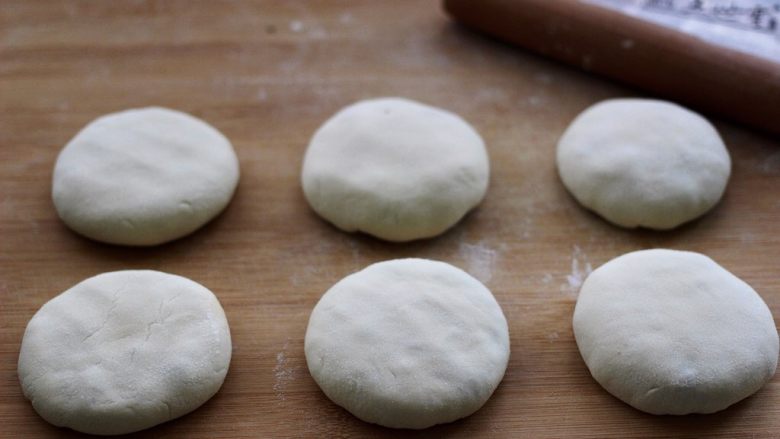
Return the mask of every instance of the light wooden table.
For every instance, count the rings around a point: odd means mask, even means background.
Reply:
[[[0,438],[77,437],[42,421],[22,395],[15,372],[19,346],[27,321],[45,301],[88,276],[117,269],[151,268],[188,276],[215,291],[224,306],[231,326],[235,352],[223,389],[196,412],[143,433],[139,437],[399,437],[403,433],[362,423],[326,399],[307,372],[302,347],[308,315],[322,293],[340,278],[373,262],[400,257],[425,257],[447,261],[474,274],[494,292],[510,323],[512,357],[504,380],[487,405],[468,419],[407,435],[413,437],[723,437],[780,437],[780,377],[754,396],[721,413],[709,416],[657,417],[640,413],[610,396],[591,379],[574,344],[570,322],[578,286],[589,270],[626,251],[662,246],[704,252],[755,287],[780,317],[780,149],[777,141],[717,120],[734,160],[733,176],[722,204],[702,219],[670,233],[618,230],[578,206],[559,182],[554,165],[554,146],[563,129],[578,112],[600,99],[637,93],[478,36],[449,22],[435,1],[61,1],[3,0],[0,4]],[[311,133],[333,112],[358,99],[386,95],[405,96],[455,111],[471,122],[487,140],[492,166],[491,187],[483,204],[451,231],[435,239],[400,245],[340,232],[315,216],[306,206],[299,183],[301,159]],[[157,248],[133,249],[98,244],[74,235],[58,220],[50,199],[50,175],[58,151],[85,123],[106,112],[148,105],[162,105],[193,113],[217,127],[233,141],[241,161],[242,178],[234,200],[222,216],[192,236]]]

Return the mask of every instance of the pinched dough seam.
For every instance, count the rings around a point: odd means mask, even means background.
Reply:
[[[106,327],[110,320],[113,313],[118,306],[119,296],[122,291],[118,290],[114,294],[112,298],[112,303],[103,321],[99,326],[99,327],[82,339],[82,343],[86,342],[89,339]]]
[[[163,400],[161,400],[161,403],[166,406],[167,414],[168,419],[172,419],[172,410],[170,405],[167,401]]]
[[[166,316],[163,316],[163,311],[165,307],[169,305],[179,297],[183,294],[180,293],[175,295],[171,298],[167,300],[162,300],[158,308],[157,318],[153,321],[147,324],[145,340],[143,341],[148,341],[152,334],[152,327],[155,325],[164,325],[165,321],[173,315],[174,311],[169,312]]]

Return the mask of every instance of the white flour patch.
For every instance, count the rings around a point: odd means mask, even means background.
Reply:
[[[475,100],[480,103],[491,104],[502,103],[506,101],[507,96],[507,92],[503,89],[488,87],[480,88],[476,94]]]
[[[465,260],[467,265],[466,270],[468,273],[484,283],[488,282],[492,279],[494,267],[498,257],[498,252],[481,241],[475,244],[461,242],[458,249],[460,256]]]
[[[289,365],[289,359],[286,354],[289,344],[289,339],[287,339],[284,344],[281,351],[276,354],[276,364],[273,370],[275,377],[275,381],[273,388],[277,398],[282,401],[286,399],[285,390],[287,386],[295,378],[295,368]]]
[[[527,98],[527,102],[530,106],[534,107],[538,107],[542,105],[543,104],[543,100],[541,97],[537,96],[531,96]]]
[[[760,165],[759,169],[762,173],[767,174],[775,174],[780,173],[780,152],[775,152],[765,159]]]
[[[342,24],[348,24],[352,22],[353,18],[352,14],[348,12],[345,12],[340,15],[339,20]]]
[[[584,254],[579,246],[574,245],[572,254],[571,267],[571,273],[566,276],[567,284],[563,285],[562,289],[566,289],[573,293],[577,293],[585,279],[592,271],[592,267],[586,255]]]
[[[307,264],[309,265],[304,265],[302,269],[298,272],[293,273],[289,278],[293,286],[298,286],[305,285],[311,281],[311,279],[320,276],[323,272],[323,270],[319,268],[319,266],[315,264]]]
[[[534,220],[532,216],[535,213],[533,205],[530,205],[525,208],[526,213],[521,221],[522,233],[522,238],[527,239],[532,237],[532,232],[534,228]]]
[[[542,278],[542,283],[546,284],[550,284],[551,283],[553,279],[553,275],[549,273],[546,273]]]
[[[302,22],[298,20],[294,20],[289,23],[289,29],[294,32],[300,32],[302,31],[304,27]]]

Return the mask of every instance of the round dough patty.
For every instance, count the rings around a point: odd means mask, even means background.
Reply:
[[[113,113],[99,118],[89,124],[68,143],[57,158],[53,178],[53,201],[60,217],[74,231],[91,239],[114,244],[141,246],[155,245],[176,239],[195,231],[222,211],[230,201],[238,182],[239,170],[238,160],[230,143],[221,133],[203,121],[181,112],[162,108],[151,107]]]
[[[633,252],[611,260],[590,274],[582,286],[574,313],[573,328],[578,347],[592,375],[607,391],[637,409],[654,414],[712,413],[724,409],[757,391],[774,376],[778,354],[778,337],[773,318],[767,306],[751,287],[707,257],[698,253],[658,249]]]
[[[483,141],[477,132],[459,116],[444,110],[402,98],[380,98],[356,103],[343,109],[325,123],[314,135],[305,154],[302,173],[303,190],[310,205],[318,214],[344,231],[361,231],[389,241],[406,241],[437,236],[452,226],[481,201],[487,190],[489,171],[488,157]]]
[[[224,381],[231,357],[231,338],[226,317],[217,299],[208,289],[186,278],[155,271],[118,271],[101,274],[83,281],[44,304],[29,322],[22,343],[18,366],[18,371],[24,394],[31,401],[36,411],[48,422],[90,434],[123,434],[145,429],[188,413],[200,406],[216,393]]]
[[[593,105],[575,119],[560,139],[557,151],[557,166],[563,183],[579,203],[613,223],[626,228],[643,227],[657,229],[669,229],[696,218],[708,211],[719,201],[725,189],[730,173],[731,163],[727,149],[714,127],[703,117],[673,103],[643,99],[612,99]]]
[[[500,307],[488,289],[463,271],[445,263],[421,259],[399,259],[374,264],[343,279],[326,292],[312,312],[305,338],[305,351],[308,367],[316,382],[330,399],[364,421],[396,428],[425,428],[436,424],[450,422],[472,414],[486,402],[503,377],[509,357],[509,339],[507,323]]]

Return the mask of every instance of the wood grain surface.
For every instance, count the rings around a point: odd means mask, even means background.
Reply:
[[[755,395],[717,415],[660,417],[643,414],[613,398],[593,381],[579,355],[572,335],[571,316],[579,286],[589,270],[626,251],[659,247],[702,251],[754,286],[780,317],[780,196],[780,154],[779,141],[715,120],[733,156],[733,174],[723,202],[704,218],[669,233],[617,229],[579,207],[559,183],[554,164],[555,142],[572,118],[590,104],[609,97],[637,95],[635,90],[622,88],[474,34],[450,22],[435,1],[57,1],[3,0],[0,4],[0,438],[78,437],[41,420],[21,393],[16,372],[18,351],[26,323],[43,303],[83,279],[104,271],[132,268],[155,269],[187,276],[215,291],[226,311],[235,347],[230,371],[220,392],[196,412],[136,435],[149,438],[424,437],[630,438],[647,437],[780,437],[780,377]],[[329,401],[311,379],[304,361],[303,338],[309,313],[323,292],[344,276],[374,262],[399,257],[424,257],[447,261],[472,273],[494,292],[509,321],[512,353],[504,381],[487,404],[468,419],[418,432],[390,430],[363,423]],[[483,204],[443,237],[406,244],[390,244],[367,237],[340,232],[315,216],[304,201],[299,182],[302,155],[313,131],[336,110],[359,99],[387,95],[405,96],[455,111],[471,122],[486,139],[492,163],[491,187]],[[109,111],[158,104],[193,113],[214,125],[233,141],[241,162],[242,178],[233,202],[220,217],[193,235],[161,247],[135,249],[104,245],[75,236],[58,220],[50,198],[51,173],[58,151],[84,124]]]

